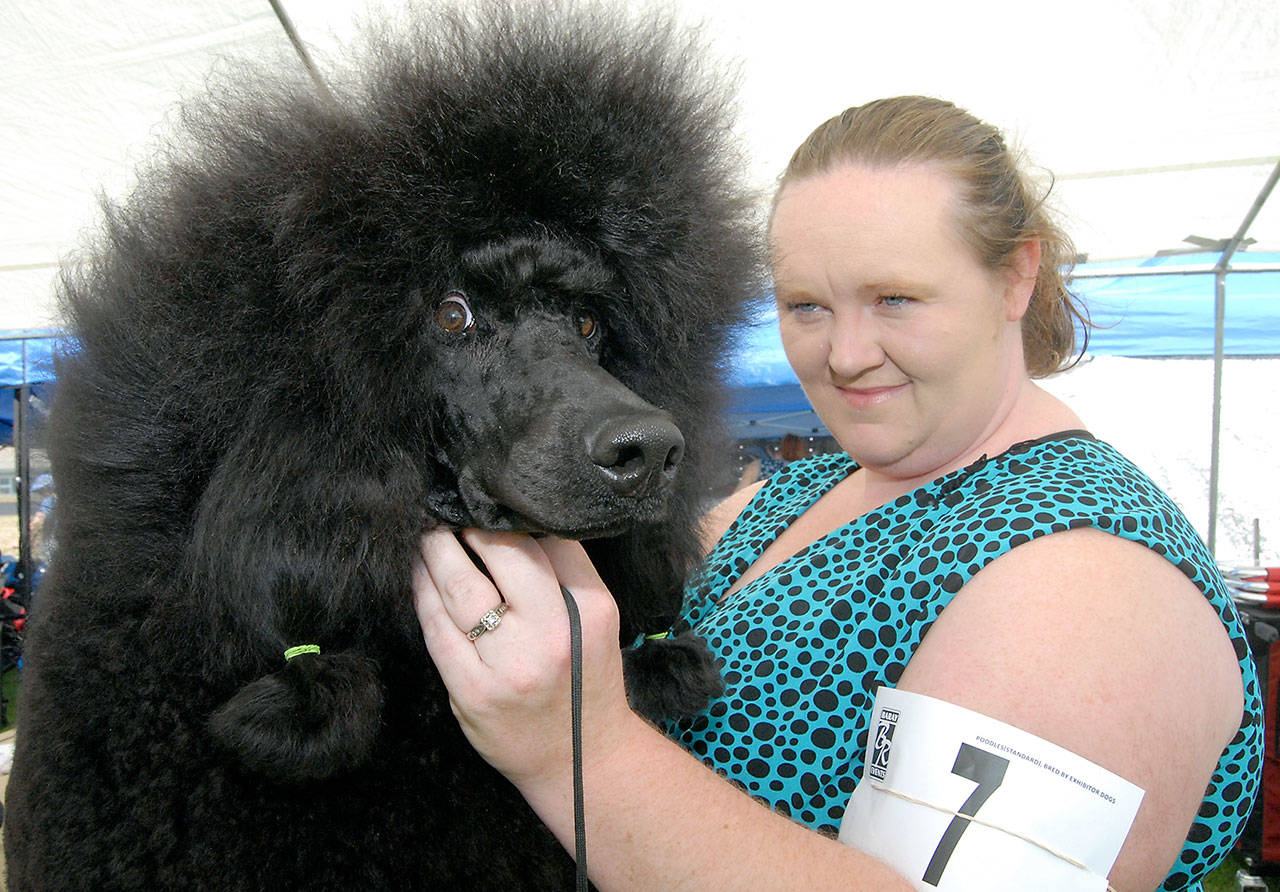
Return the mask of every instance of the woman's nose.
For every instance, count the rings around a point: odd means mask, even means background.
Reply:
[[[837,319],[832,327],[828,365],[834,377],[843,380],[854,379],[864,372],[879,366],[885,361],[885,355],[876,326],[873,321],[852,316],[844,319]]]

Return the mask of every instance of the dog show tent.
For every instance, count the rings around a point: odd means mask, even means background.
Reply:
[[[760,190],[762,219],[771,185],[797,143],[820,121],[851,105],[889,94],[942,95],[1001,127],[1030,160],[1086,262],[1078,267],[1083,283],[1095,277],[1103,298],[1123,300],[1126,287],[1146,294],[1139,303],[1157,313],[1214,281],[1215,355],[1233,352],[1226,307],[1244,279],[1280,298],[1274,275],[1257,271],[1280,257],[1280,200],[1267,201],[1280,167],[1280,9],[1275,0],[1085,0],[1068,6],[1007,0],[926,0],[908,5],[842,0],[673,0],[667,5],[685,22],[702,27],[716,59],[737,67],[744,174]],[[0,4],[0,109],[4,122],[5,161],[0,173],[0,328],[23,335],[57,328],[52,286],[59,264],[72,263],[98,221],[98,196],[126,197],[135,172],[161,147],[183,97],[201,93],[209,74],[249,61],[296,72],[309,62],[318,80],[342,76],[341,53],[369,17],[401,15],[408,0],[49,0]],[[738,431],[743,436],[819,431],[766,320],[745,330],[731,373]],[[1142,283],[1153,266],[1192,251],[1202,272],[1162,292]],[[23,340],[0,342],[0,349],[19,352],[19,372],[0,386],[45,379],[47,363],[22,361]],[[621,0],[637,17],[651,14],[651,0]],[[1280,353],[1266,338],[1249,353]],[[1210,434],[1217,449],[1217,397]]]

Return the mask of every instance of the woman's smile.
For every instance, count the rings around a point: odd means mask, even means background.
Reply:
[[[847,404],[853,409],[870,409],[883,404],[904,393],[910,387],[910,382],[904,382],[896,385],[872,386],[844,386],[836,385],[836,389],[840,392]]]

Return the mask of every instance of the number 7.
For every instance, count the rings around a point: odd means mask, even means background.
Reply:
[[[943,835],[923,875],[923,881],[933,886],[937,886],[958,841],[971,822],[968,818],[972,818],[1003,781],[1009,761],[988,751],[963,743],[960,747],[951,772],[979,784],[960,808]]]

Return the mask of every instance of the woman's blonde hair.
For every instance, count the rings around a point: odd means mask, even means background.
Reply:
[[[961,185],[960,235],[990,269],[1006,268],[1017,246],[1032,239],[1040,243],[1041,257],[1036,283],[1022,326],[1026,367],[1032,377],[1045,377],[1075,363],[1087,345],[1090,324],[1087,311],[1065,284],[1076,253],[1068,236],[1052,218],[1045,204],[1046,195],[1037,197],[1018,159],[1007,147],[999,131],[949,102],[923,96],[904,96],[878,100],[849,109],[821,124],[796,150],[780,180],[774,200],[790,182],[851,162],[883,168],[910,163],[940,163]],[[1076,320],[1085,336],[1076,350]]]

